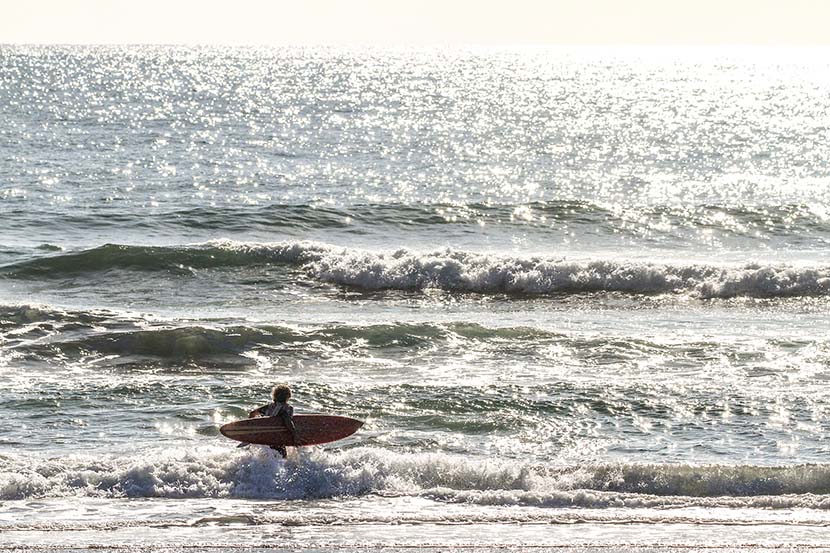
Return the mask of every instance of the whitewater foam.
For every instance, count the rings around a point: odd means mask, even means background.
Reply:
[[[195,498],[310,499],[363,496],[368,494],[419,496],[447,502],[487,505],[522,505],[544,507],[629,508],[682,507],[805,508],[830,509],[830,465],[803,465],[784,467],[603,464],[574,467],[544,466],[490,459],[478,460],[438,453],[394,453],[381,449],[365,447],[335,452],[320,450],[303,451],[298,458],[283,461],[265,447],[246,452],[215,448],[146,453],[137,458],[80,456],[43,460],[6,456],[0,478],[0,500],[78,496],[110,498],[131,497]]]
[[[297,241],[271,244],[231,242],[224,240],[179,247],[151,247],[108,245],[93,249],[46,257],[4,266],[3,273],[12,278],[46,278],[73,273],[94,272],[116,268],[128,270],[163,271],[185,278],[197,270],[234,266],[285,264],[297,266],[318,281],[370,290],[389,289],[411,291],[438,289],[453,292],[522,294],[533,295],[614,292],[634,294],[686,294],[702,298],[830,296],[830,268],[763,264],[715,265],[681,263],[652,263],[607,259],[571,260],[553,257],[496,255],[449,249],[427,252],[417,252],[405,249],[383,252],[333,246],[314,242]]]
[[[532,295],[613,292],[640,294],[686,293],[704,298],[729,298],[739,296],[762,297],[780,297],[810,295],[825,295],[830,293],[830,271],[826,268],[798,268],[782,266],[749,265],[729,267],[687,264],[658,264],[609,260],[574,261],[539,257],[509,257],[450,250],[421,254],[402,249],[389,254],[341,249],[330,250],[307,263],[307,268],[318,280],[369,289],[421,290],[431,288],[460,292],[528,294]]]

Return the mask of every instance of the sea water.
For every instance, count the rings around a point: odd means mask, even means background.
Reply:
[[[821,52],[794,50],[409,49],[86,47],[2,47],[0,51],[0,547],[407,548],[569,547],[592,548],[823,546],[830,537],[830,336],[830,64]],[[340,442],[293,452],[285,461],[263,446],[238,449],[217,428],[267,401],[271,385],[290,383],[296,411],[346,415],[367,421],[358,434]]]

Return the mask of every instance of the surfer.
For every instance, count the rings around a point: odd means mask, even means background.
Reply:
[[[292,394],[288,385],[281,384],[274,387],[271,392],[272,402],[252,410],[249,414],[249,419],[260,416],[271,417],[280,417],[293,436],[294,444],[301,445],[300,437],[293,420],[293,407],[287,403]],[[271,446],[271,448],[277,451],[284,458],[287,456],[286,446]]]

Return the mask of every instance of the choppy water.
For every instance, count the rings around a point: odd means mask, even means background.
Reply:
[[[830,270],[830,65],[822,55],[768,59],[757,52],[612,52],[554,49],[423,51],[398,50],[6,47],[0,47],[0,520],[3,544],[248,542],[252,535],[295,543],[324,534],[333,542],[466,543],[501,543],[506,522],[526,544],[658,541],[662,543],[710,543],[694,525],[718,525],[729,544],[763,534],[761,542],[824,543],[820,528],[830,522],[830,421],[828,417]],[[290,382],[298,411],[345,414],[368,421],[357,436],[282,462],[265,449],[238,450],[217,429],[263,402],[273,382]],[[550,531],[558,523],[595,529]],[[125,532],[149,527],[146,540]]]

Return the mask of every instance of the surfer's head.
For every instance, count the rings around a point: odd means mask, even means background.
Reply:
[[[283,403],[287,402],[291,396],[291,392],[290,387],[284,384],[281,384],[274,387],[271,394],[273,401]]]

